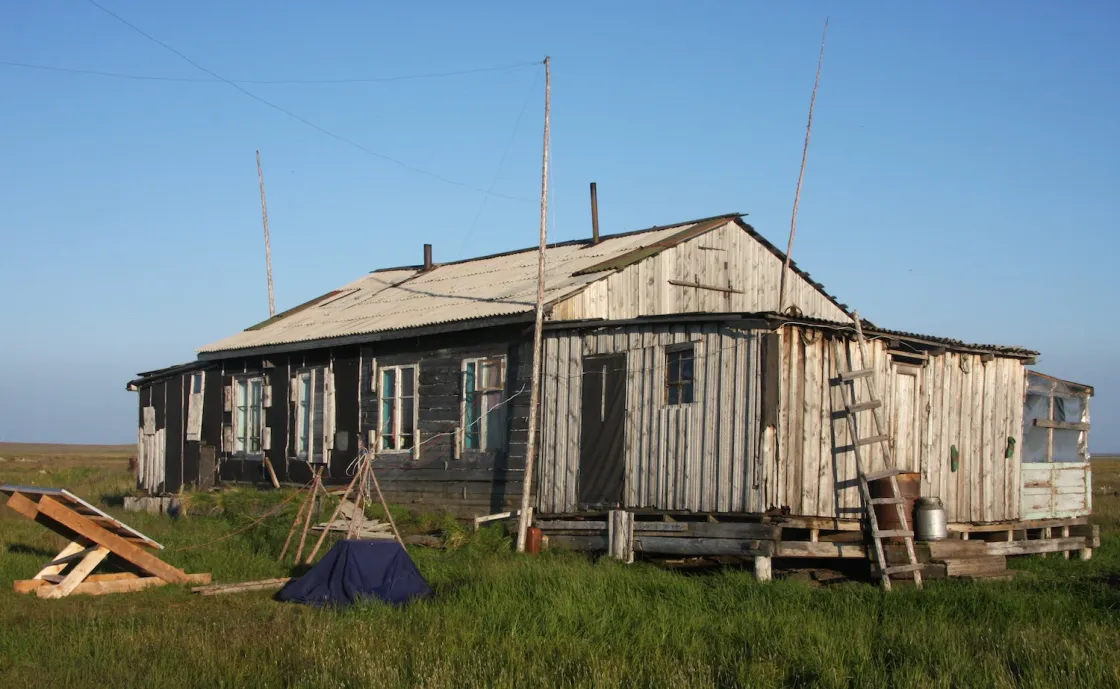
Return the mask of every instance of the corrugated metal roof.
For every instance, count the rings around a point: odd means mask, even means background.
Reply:
[[[418,266],[376,271],[341,288],[289,310],[237,334],[199,349],[200,354],[225,352],[432,326],[446,323],[531,313],[536,303],[538,259],[535,248],[436,266],[428,273]],[[589,241],[569,242],[549,246],[546,255],[546,303],[565,298],[604,276],[600,273],[586,273],[586,269],[658,245],[659,250],[707,232],[740,217],[737,213],[606,237],[593,246]]]
[[[1039,352],[1018,346],[1012,346],[970,343],[957,339],[889,329],[880,327],[865,319],[861,319],[861,325],[866,334],[880,336],[894,336],[905,339],[936,345],[941,345],[949,349],[985,352],[1019,358],[1029,358],[1038,356]],[[842,323],[804,316],[791,316],[772,312],[758,315],[789,323],[828,327],[835,327],[841,329],[854,329],[854,323]]]

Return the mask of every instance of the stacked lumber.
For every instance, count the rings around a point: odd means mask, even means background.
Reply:
[[[970,579],[1011,579],[1016,572],[1007,569],[1006,557],[1001,554],[994,554],[990,551],[986,542],[974,540],[947,539],[942,541],[930,542],[920,542],[915,545],[919,562],[923,564],[923,575],[931,579],[951,577]],[[905,554],[900,547],[892,546],[888,553],[888,562],[905,561]]]
[[[333,521],[321,523],[311,528],[315,531],[324,531],[348,533],[354,533],[356,538],[360,540],[368,540],[383,539],[390,540],[394,538],[390,525],[375,519],[369,519],[359,512],[359,507],[349,500],[344,500],[339,507],[337,515]]]

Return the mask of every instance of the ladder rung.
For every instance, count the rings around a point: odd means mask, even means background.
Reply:
[[[884,442],[889,440],[889,435],[883,434],[881,435],[870,436],[863,438],[857,439],[854,444],[860,446],[868,445],[880,442]]]
[[[905,500],[901,498],[889,497],[883,498],[871,498],[869,502],[873,505],[905,504]]]
[[[880,400],[873,400],[854,404],[848,406],[847,410],[851,413],[879,408],[883,405]]]
[[[864,480],[868,482],[875,481],[897,475],[902,472],[896,468],[890,468],[882,470],[868,473],[864,475]]]
[[[904,537],[913,538],[913,532],[909,530],[883,530],[881,531],[873,531],[873,537],[878,538]]]
[[[844,381],[848,381],[872,376],[875,372],[875,369],[862,369],[850,371],[840,373],[840,379]]]
[[[921,571],[925,566],[921,564],[907,564],[903,565],[890,566],[885,569],[885,573],[889,575],[892,574],[910,572]]]

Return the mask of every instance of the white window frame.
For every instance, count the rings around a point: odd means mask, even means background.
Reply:
[[[419,363],[390,366],[380,366],[377,370],[378,431],[377,444],[377,452],[387,453],[406,452],[415,454],[419,445],[418,413],[419,409],[419,378],[420,368]],[[403,442],[404,436],[401,432],[402,408],[402,375],[403,370],[411,370],[413,375],[412,414],[412,444],[406,447]],[[384,403],[391,398],[393,406],[392,428],[385,429]],[[394,377],[394,395],[389,398],[385,397],[384,375],[391,373]],[[392,438],[391,448],[384,445],[386,437]]]
[[[232,420],[233,436],[232,454],[236,456],[249,457],[263,457],[266,449],[267,426],[265,417],[266,399],[266,378],[262,375],[240,375],[233,377],[232,385],[233,389]],[[252,411],[254,407],[250,402],[250,393],[254,382],[259,384],[261,393],[259,405],[259,435],[256,439],[258,447],[254,451],[248,447],[249,441],[253,439],[251,425]],[[240,421],[242,412],[244,408],[244,434]],[[244,392],[244,405],[240,404],[242,388]]]
[[[499,405],[504,405],[508,371],[507,357],[503,355],[463,359],[461,366],[462,381],[460,403],[460,425],[459,442],[463,451],[478,452],[491,452],[504,449],[506,435],[500,434],[498,438],[492,439],[488,437],[487,415],[494,410],[487,411],[484,405],[480,405],[479,417],[473,422],[478,426],[478,446],[473,448],[467,447],[471,429],[468,428],[467,389],[467,374],[469,365],[475,365],[475,379],[476,389],[470,392],[482,395],[496,392],[499,396]],[[498,386],[486,388],[477,388],[482,364],[498,361],[500,373],[500,380]]]
[[[326,440],[329,424],[328,413],[329,407],[329,375],[327,367],[314,367],[297,371],[292,380],[291,400],[293,405],[292,417],[295,431],[295,457],[299,460],[311,463],[326,463],[328,446]],[[317,408],[315,401],[315,389],[320,376],[323,378],[322,413],[323,421],[319,436],[316,436],[315,419]],[[318,445],[322,450],[320,457],[316,458],[315,449]],[[305,421],[308,430],[306,440],[302,433]],[[307,380],[306,389],[303,383]]]

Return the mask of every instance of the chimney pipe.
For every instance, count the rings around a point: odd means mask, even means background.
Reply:
[[[600,240],[599,236],[598,209],[597,200],[597,187],[595,182],[590,182],[591,207],[592,223],[592,233],[593,231],[592,242],[593,245],[598,244]]]
[[[425,243],[424,246],[424,258],[423,271],[426,272],[433,269],[432,250],[432,244]]]

